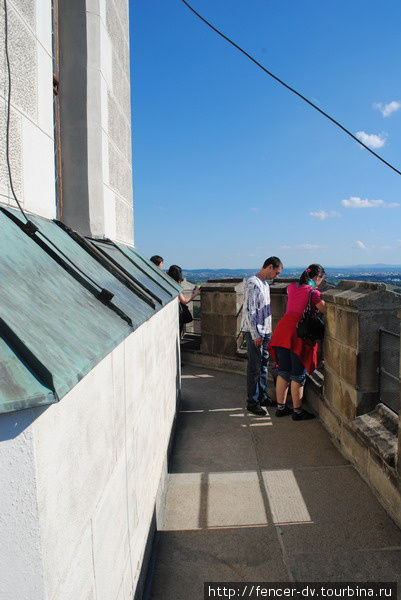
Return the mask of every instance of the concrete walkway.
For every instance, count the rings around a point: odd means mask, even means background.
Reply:
[[[152,589],[150,595],[152,599],[174,600],[203,599],[203,581],[338,581],[396,581],[401,582],[401,533],[355,470],[333,445],[319,421],[295,422],[290,417],[276,418],[271,408],[266,418],[252,416],[244,410],[245,376],[189,367],[183,371],[182,388],[183,400],[179,416],[166,501],[165,520],[156,548]]]

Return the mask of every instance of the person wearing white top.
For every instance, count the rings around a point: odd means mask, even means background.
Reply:
[[[266,411],[261,407],[267,403],[267,369],[269,354],[267,348],[272,335],[269,281],[278,277],[282,270],[283,266],[279,258],[272,256],[265,260],[262,268],[256,275],[249,278],[246,283],[241,329],[244,333],[247,346],[247,410],[257,415],[266,415]]]

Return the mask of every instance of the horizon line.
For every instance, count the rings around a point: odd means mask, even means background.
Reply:
[[[325,268],[332,269],[336,268],[337,269],[366,268],[379,267],[390,268],[394,268],[401,269],[401,264],[373,263],[369,263],[365,264],[345,265],[326,265]],[[260,267],[216,267],[210,268],[212,267],[187,268],[183,267],[183,271],[216,271],[220,270],[235,271],[248,271],[262,268]],[[295,265],[291,265],[283,267],[283,271],[289,269],[304,270],[304,267],[299,266]]]

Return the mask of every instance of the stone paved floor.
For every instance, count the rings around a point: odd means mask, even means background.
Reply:
[[[165,520],[155,550],[152,587],[148,595],[152,599],[174,600],[203,599],[203,581],[302,581],[398,581],[401,588],[401,533],[355,470],[333,445],[319,421],[295,422],[289,417],[277,419],[271,409],[265,418],[253,416],[244,411],[245,376],[189,367],[183,370],[181,411],[179,415],[166,501]]]

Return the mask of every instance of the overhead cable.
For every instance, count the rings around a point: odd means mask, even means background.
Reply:
[[[355,141],[367,150],[379,160],[398,174],[401,175],[401,171],[395,167],[370,148],[340,123],[299,92],[279,78],[266,68],[252,56],[208,21],[189,4],[186,0],[181,0],[195,15],[220,36],[233,46],[253,62],[268,75],[290,91],[295,94],[341,129]]]

